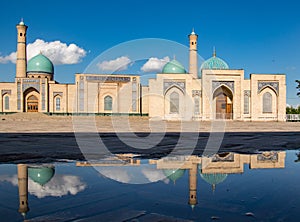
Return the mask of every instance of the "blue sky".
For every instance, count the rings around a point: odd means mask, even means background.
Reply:
[[[245,69],[245,77],[248,78],[250,73],[285,73],[287,77],[287,103],[294,105],[300,104],[300,99],[296,97],[295,79],[300,79],[299,71],[300,67],[300,18],[299,13],[300,5],[299,1],[259,1],[255,0],[249,1],[239,1],[233,0],[221,1],[203,1],[199,0],[189,1],[132,1],[128,0],[124,1],[61,1],[54,0],[45,2],[29,0],[0,1],[0,56],[4,57],[9,55],[16,50],[16,31],[15,26],[22,17],[28,26],[27,43],[34,43],[38,38],[47,43],[55,41],[69,45],[73,42],[77,47],[75,52],[79,54],[76,59],[76,64],[65,63],[60,65],[55,65],[55,79],[60,82],[74,83],[74,74],[83,72],[90,63],[99,55],[110,48],[127,41],[144,38],[160,38],[170,40],[188,46],[187,36],[193,27],[199,36],[198,43],[198,53],[205,59],[211,57],[213,45],[217,47],[217,55],[226,61],[232,69]],[[0,64],[0,81],[14,81],[15,65],[9,61],[5,64],[2,60]],[[162,60],[163,56],[158,53],[157,57]],[[84,50],[85,54],[80,54],[80,49]],[[164,55],[170,57],[174,55]]]

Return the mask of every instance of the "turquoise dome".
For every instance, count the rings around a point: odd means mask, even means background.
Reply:
[[[48,167],[42,166],[44,167],[29,167],[28,170],[28,175],[31,180],[43,186],[51,180],[54,175],[55,171],[54,167]]]
[[[174,59],[174,60],[171,61],[166,64],[165,65],[162,70],[162,73],[167,74],[185,74],[186,72],[186,71],[183,65],[178,62],[178,61]]]
[[[28,61],[27,68],[27,72],[34,72],[45,73],[52,74],[54,73],[54,69],[53,64],[47,57],[40,53],[36,56],[32,58]]]
[[[214,50],[213,56],[214,57],[212,57],[207,60],[202,64],[200,69],[202,70],[203,69],[215,69],[220,70],[229,69],[229,67],[227,63],[223,60],[219,58],[216,56],[216,52]]]
[[[204,180],[208,183],[212,185],[216,185],[222,182],[227,178],[227,174],[213,173],[215,174],[200,174],[203,180]]]
[[[181,169],[166,169],[164,170],[163,171],[163,172],[166,177],[174,182],[183,176],[185,172],[185,170]]]

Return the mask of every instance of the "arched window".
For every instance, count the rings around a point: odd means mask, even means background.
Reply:
[[[112,97],[110,96],[106,96],[104,99],[104,110],[107,111],[111,111],[112,109]]]
[[[4,99],[4,108],[5,110],[9,110],[9,97],[7,94]]]
[[[263,113],[272,113],[272,97],[271,93],[267,92],[263,94]]]
[[[179,113],[179,94],[176,92],[172,92],[170,95],[170,113]]]
[[[60,111],[61,107],[61,98],[60,97],[56,97],[55,102],[56,111]]]

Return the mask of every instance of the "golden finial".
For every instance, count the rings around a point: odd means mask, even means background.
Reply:
[[[213,57],[216,57],[216,49],[214,45],[213,50]]]

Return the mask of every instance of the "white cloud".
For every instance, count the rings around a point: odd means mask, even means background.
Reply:
[[[15,63],[16,59],[16,52],[11,52],[13,53],[9,53],[11,54],[7,56],[0,56],[0,63],[3,63],[4,64],[9,62],[14,63]]]
[[[28,181],[28,192],[32,195],[34,195],[39,198],[43,198],[47,196],[60,197],[60,196],[69,195],[67,194],[75,195],[79,192],[84,190],[86,188],[86,184],[80,180],[81,179],[77,176],[69,175],[55,175],[48,183],[43,186],[39,185],[38,183],[34,182],[30,179]],[[7,181],[5,182],[10,182],[13,186],[18,186],[18,179],[17,175],[15,175],[11,177],[7,176],[3,176],[0,178],[0,182]]]
[[[152,57],[141,67],[141,71],[146,72],[161,72],[165,64],[170,61],[169,57],[167,56],[162,59],[156,58],[157,57]]]
[[[75,44],[71,44],[67,45],[67,44],[60,41],[47,42],[43,40],[39,39],[36,39],[35,42],[27,44],[27,58],[28,60],[41,52],[51,60],[55,65],[64,64],[76,64],[80,62],[82,58],[86,56],[86,51]],[[0,56],[0,63],[5,63],[10,62],[15,63],[16,61],[16,52],[12,52],[10,55],[6,56]]]
[[[126,56],[122,56],[113,60],[106,61],[100,62],[97,64],[98,68],[103,71],[119,71],[126,70],[131,62],[130,58]]]

